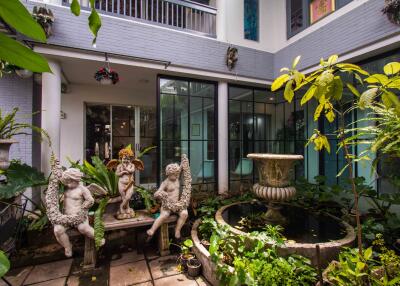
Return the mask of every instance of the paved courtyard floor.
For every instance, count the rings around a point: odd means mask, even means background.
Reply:
[[[26,285],[45,286],[92,286],[106,285],[115,286],[125,286],[129,285],[146,286],[205,286],[209,285],[201,276],[196,279],[189,278],[184,274],[180,273],[177,268],[176,255],[160,257],[151,249],[145,250],[143,254],[138,254],[136,250],[112,255],[107,258],[100,259],[98,268],[88,271],[82,271],[81,265],[82,261],[82,257],[61,260],[53,262],[13,269],[7,274],[6,279],[14,286]],[[0,280],[0,286],[7,286],[4,282]]]

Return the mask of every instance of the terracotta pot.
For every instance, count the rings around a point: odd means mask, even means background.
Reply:
[[[0,139],[0,170],[7,170],[10,165],[9,158],[9,154],[10,148],[12,144],[18,142],[12,139]]]
[[[161,206],[158,204],[156,205],[149,210],[151,214],[153,214],[157,213],[160,209]]]
[[[191,277],[197,277],[200,275],[201,271],[201,263],[198,259],[194,258],[189,260],[188,261],[187,265],[188,271],[188,275]]]

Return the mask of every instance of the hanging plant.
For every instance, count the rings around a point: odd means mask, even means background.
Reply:
[[[385,0],[385,5],[383,9],[382,10],[383,13],[387,15],[388,19],[393,23],[397,25],[400,25],[400,0]]]
[[[112,69],[108,67],[104,67],[100,69],[95,73],[94,78],[102,84],[108,85],[111,84],[115,84],[119,81],[119,77],[118,73],[112,70]]]
[[[51,10],[47,8],[43,7],[39,7],[35,6],[33,9],[33,17],[42,27],[45,32],[47,38],[54,34],[53,33],[52,25],[53,25],[55,18]]]

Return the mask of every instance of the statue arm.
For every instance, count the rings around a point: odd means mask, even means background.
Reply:
[[[94,198],[92,196],[90,190],[83,186],[81,186],[83,198],[84,198],[84,202],[82,204],[82,208],[87,210],[88,209],[94,204]]]
[[[159,199],[160,199],[165,196],[167,196],[167,192],[165,191],[166,183],[167,182],[163,181],[160,186],[158,190],[154,193],[154,198]]]
[[[123,168],[121,164],[117,166],[116,173],[117,176],[120,177],[125,173],[127,172],[123,169]]]

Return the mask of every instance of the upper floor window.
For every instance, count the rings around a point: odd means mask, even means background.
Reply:
[[[244,0],[244,35],[245,39],[256,41],[260,40],[259,39],[259,1],[257,0]]]
[[[287,6],[288,38],[298,33],[307,27],[321,19],[327,15],[351,2],[353,0],[287,0]]]

